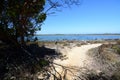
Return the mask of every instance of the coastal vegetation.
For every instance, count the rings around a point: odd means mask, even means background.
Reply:
[[[30,55],[25,52],[21,49],[16,49],[15,46],[11,46],[7,44],[3,43],[0,44],[0,68],[1,74],[0,78],[4,80],[10,79],[17,80],[27,80],[31,79],[34,80],[45,79],[49,79],[53,80],[53,76],[56,80],[66,80],[66,79],[70,80],[67,74],[71,74],[71,78],[73,75],[74,79],[70,79],[72,80],[76,79],[78,80],[82,79],[89,80],[119,80],[119,71],[116,70],[119,70],[120,62],[119,61],[120,56],[118,52],[119,46],[118,41],[114,40],[106,40],[108,41],[103,40],[103,41],[79,41],[58,41],[57,43],[54,41],[50,41],[46,42],[46,41],[27,42],[25,50],[29,51],[31,53]],[[66,66],[63,64],[59,64],[59,62],[55,63],[54,60],[63,60],[60,62],[64,62],[64,61],[69,59],[68,54],[69,51],[73,50],[73,48],[78,47],[78,48],[82,46],[83,45],[88,45],[97,44],[99,43],[104,44],[100,46],[89,50],[88,53],[88,55],[92,58],[93,58],[93,69],[90,69],[91,67],[87,65],[86,67],[79,68],[76,66]],[[57,69],[58,66],[62,68],[63,72],[62,75]],[[75,58],[75,59],[71,61],[77,60],[77,57],[71,56]],[[88,58],[88,61],[91,61],[91,59]],[[75,63],[70,62],[71,65]],[[100,69],[100,71],[96,71]],[[82,52],[82,50],[79,51]],[[77,61],[80,62],[82,61]],[[56,72],[55,74],[53,73]]]
[[[43,73],[43,72],[47,73],[48,71],[50,74],[49,68],[54,68],[52,65],[52,60],[60,55],[53,49],[45,48],[44,46],[40,47],[39,47],[37,43],[35,43],[27,45],[26,41],[25,40],[25,36],[27,39],[27,41],[34,35],[37,30],[41,30],[41,26],[47,17],[48,15],[52,14],[58,10],[56,9],[58,9],[64,6],[64,7],[69,6],[69,7],[74,4],[78,5],[78,1],[70,0],[63,1],[63,0],[56,1],[54,0],[2,0],[0,3],[0,80],[35,80],[39,78],[37,76],[38,72]],[[45,55],[49,56],[48,57],[48,59],[45,58]],[[34,41],[38,41],[36,37]],[[55,74],[50,73],[53,75]]]
[[[19,45],[24,45],[25,43],[25,39],[23,38],[27,37],[28,38],[34,35],[37,30],[41,30],[41,26],[49,14],[51,14],[57,11],[56,9],[58,9],[64,6],[64,7],[69,6],[69,7],[74,4],[78,5],[78,1],[70,0],[72,1],[66,0],[67,1],[59,0],[61,1],[47,0],[34,0],[28,1],[20,0],[22,1],[17,0],[13,1],[15,0],[3,0],[0,4],[0,40],[4,42],[11,43],[16,45],[21,44]]]
[[[50,41],[41,41],[36,37],[31,42],[31,38],[35,35],[37,30],[41,30],[41,27],[44,22],[50,14],[52,14],[62,7],[71,7],[71,5],[77,5],[79,4],[79,0],[2,0],[0,3],[0,80],[120,80],[120,67],[119,69],[120,63],[120,41],[119,39],[115,40],[93,40],[89,41],[72,40]],[[87,34],[90,35],[120,35],[118,34]],[[71,34],[73,35],[80,35],[82,34]],[[63,34],[54,34],[57,35],[65,35]]]

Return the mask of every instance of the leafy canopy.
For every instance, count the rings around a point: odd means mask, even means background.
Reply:
[[[53,12],[59,8],[63,6],[69,5],[69,6],[75,3],[76,5],[78,1],[79,0],[2,0],[0,3],[0,40],[5,41],[9,41],[13,43],[17,43],[18,42],[18,38],[20,38],[19,41],[20,39],[20,44],[24,44],[24,37],[34,36],[32,35],[34,34],[36,30],[41,30],[41,26],[42,24],[45,20],[47,15],[45,15],[51,11],[52,12]]]

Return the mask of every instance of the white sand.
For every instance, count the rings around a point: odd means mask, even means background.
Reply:
[[[58,64],[60,64],[64,66],[74,66],[83,67],[85,63],[88,59],[87,51],[90,49],[100,46],[102,44],[87,44],[89,45],[84,45],[80,47],[74,47],[70,50],[68,52],[66,56],[69,58],[66,60],[55,60],[54,62]]]
[[[55,60],[54,62],[61,65],[68,67],[74,67],[72,66],[80,68],[85,67],[87,66],[85,65],[90,65],[90,61],[91,62],[88,55],[87,54],[88,50],[99,46],[102,44],[89,44],[87,45],[83,45],[80,47],[73,47],[70,51],[69,48],[67,52],[68,52],[67,55],[68,59],[64,60]],[[63,71],[60,69],[63,69],[59,66],[55,66],[57,71],[61,73],[62,75],[61,71]],[[62,53],[65,54],[66,54],[66,53]],[[71,80],[73,79],[68,79]]]

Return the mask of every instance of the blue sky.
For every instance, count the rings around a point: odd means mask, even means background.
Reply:
[[[80,34],[97,33],[120,33],[120,0],[83,0],[79,6],[75,6],[75,5],[70,8],[62,8],[62,10],[61,12],[57,12],[53,15],[49,15],[42,26],[42,28],[40,32],[37,33],[40,34]]]

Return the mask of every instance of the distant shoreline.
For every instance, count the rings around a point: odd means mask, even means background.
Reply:
[[[41,35],[36,35],[34,36],[38,38],[38,40],[43,40],[48,41],[46,40],[51,41],[65,40],[107,40],[112,39],[110,40],[116,39],[114,40],[119,39],[120,39],[120,34],[39,34]]]
[[[61,36],[66,35],[120,35],[120,34],[35,34],[35,36],[53,36],[57,35],[58,36],[63,35]]]

